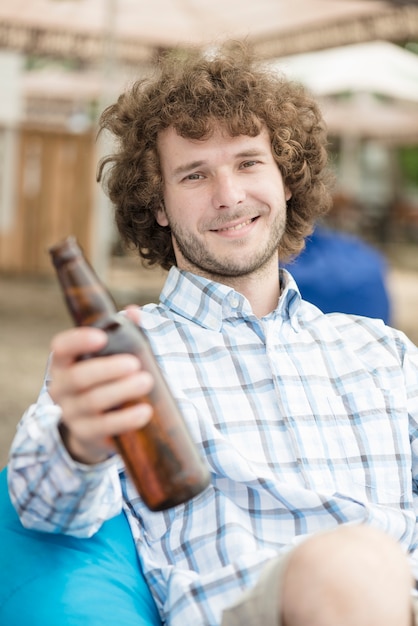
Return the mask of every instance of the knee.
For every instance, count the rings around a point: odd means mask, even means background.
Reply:
[[[317,534],[310,537],[302,543],[294,552],[294,561],[308,561],[310,566],[329,572],[330,568],[341,568],[347,572],[347,566],[359,567],[363,566],[369,568],[376,567],[381,568],[382,562],[396,564],[406,567],[406,559],[398,543],[387,534],[379,530],[363,525],[341,526],[332,531]]]
[[[284,581],[283,596],[284,605],[293,611],[296,603],[298,612],[303,608],[300,602],[301,596],[305,598],[305,609],[310,611],[310,623],[316,623],[312,618],[312,611],[323,615],[325,605],[333,619],[345,614],[358,615],[358,624],[362,623],[360,615],[365,606],[370,614],[386,614],[388,620],[381,623],[397,623],[389,618],[392,613],[398,619],[403,613],[406,617],[410,609],[410,594],[412,578],[406,557],[397,542],[381,531],[362,525],[360,526],[342,526],[332,532],[320,533],[307,539],[296,548],[290,558]],[[408,616],[401,620],[398,624],[408,623]],[[322,616],[318,623],[328,623]],[[344,620],[338,623],[351,623]]]

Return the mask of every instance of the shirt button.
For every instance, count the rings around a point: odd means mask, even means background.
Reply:
[[[229,301],[231,308],[236,309],[239,305],[239,299],[235,296],[231,296]]]

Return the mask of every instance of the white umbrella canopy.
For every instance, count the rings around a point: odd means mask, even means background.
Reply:
[[[273,64],[303,83],[316,94],[320,96],[350,92],[367,92],[410,101],[418,102],[418,55],[386,41],[374,41],[365,43],[351,45],[281,58]]]
[[[418,7],[397,7],[383,0],[270,0],[245,3],[240,0],[156,0],[146,2],[141,0],[4,0],[0,4],[0,46],[12,45],[36,49],[71,51],[74,55],[97,54],[97,43],[94,38],[112,37],[125,43],[124,54],[133,58],[150,47],[169,47],[192,44],[205,45],[227,39],[249,38],[265,57],[294,51],[318,48],[345,43],[345,39],[358,41],[375,38],[380,31],[407,39],[409,35],[418,34]]]
[[[329,134],[339,136],[343,135],[366,139],[377,139],[389,144],[393,143],[399,145],[418,144],[418,109],[416,104],[412,105],[400,102],[383,102],[368,94],[356,94],[349,99],[340,101],[333,99],[324,99],[321,103],[321,108],[326,121]]]

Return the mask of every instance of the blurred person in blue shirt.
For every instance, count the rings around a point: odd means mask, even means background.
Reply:
[[[291,272],[297,283],[303,298],[315,305],[325,313],[338,312],[366,316],[383,320],[387,324],[391,323],[391,305],[389,292],[387,286],[387,263],[383,255],[370,245],[353,235],[318,225],[312,234],[306,238],[306,247],[296,259],[284,265]]]

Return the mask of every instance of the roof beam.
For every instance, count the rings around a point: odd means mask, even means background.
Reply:
[[[375,40],[384,40],[398,42],[418,40],[418,6],[407,5],[396,8],[388,5],[388,10],[382,13],[354,18],[349,18],[336,22],[291,30],[273,32],[261,38],[252,38],[254,50],[263,58],[272,58],[344,45]],[[44,27],[29,26],[3,20],[0,24],[0,48],[15,50],[27,54],[58,58],[73,59],[89,64],[99,62],[106,56],[108,43],[106,34],[80,33]],[[112,44],[114,57],[121,63],[129,65],[155,60],[158,51],[165,48],[165,43],[146,44],[135,38],[124,38],[116,37]]]
[[[376,15],[364,16],[360,18],[346,18],[340,21],[311,28],[302,28],[292,31],[281,33],[253,41],[254,50],[263,58],[271,58],[301,53],[340,46],[377,40],[383,40],[402,43],[410,41],[418,40],[418,6],[407,5],[397,9],[389,8],[386,12]]]

